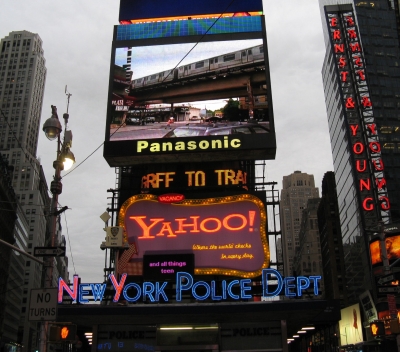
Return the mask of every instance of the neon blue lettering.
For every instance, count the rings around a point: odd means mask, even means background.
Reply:
[[[106,286],[106,284],[90,284],[91,289],[93,294],[94,301],[98,301],[96,300],[102,301],[105,292]]]
[[[183,272],[178,272],[176,276],[176,301],[178,301],[178,302],[182,300],[182,291],[184,290],[188,290],[192,287],[193,283],[193,278],[190,274]],[[184,280],[187,280],[186,284],[183,284]]]
[[[306,277],[302,276],[298,276],[300,277],[297,277],[297,294],[300,298],[302,295],[302,291],[306,289],[310,286],[310,280]]]
[[[276,296],[281,292],[283,284],[282,276],[280,274],[277,270],[270,268],[266,269],[262,269],[262,277],[263,293],[263,297],[272,297]],[[275,275],[276,279],[271,279],[273,280],[277,280],[278,284],[276,290],[272,292],[268,292],[268,277],[269,273],[271,275]]]
[[[288,297],[295,297],[296,295],[296,293],[291,291],[292,288],[296,288],[296,285],[294,284],[289,283],[296,280],[295,279],[294,277],[287,277],[284,279],[285,291],[285,295]]]
[[[240,280],[241,298],[244,299],[248,299],[252,298],[252,294],[246,295],[246,291],[251,291],[251,287],[245,286],[252,283],[250,279],[242,279],[244,280]]]

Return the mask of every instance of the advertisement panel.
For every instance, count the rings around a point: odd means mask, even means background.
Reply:
[[[339,321],[340,337],[340,346],[355,344],[363,341],[362,325],[360,313],[359,304],[355,304],[345,308],[341,310],[341,320]]]
[[[131,275],[142,275],[143,265],[143,256],[147,254],[180,253],[194,253],[195,273],[197,275],[229,275],[243,277],[255,277],[261,275],[262,269],[268,268],[270,256],[266,232],[266,214],[264,204],[256,197],[248,194],[202,199],[187,199],[174,203],[166,203],[165,200],[159,201],[157,196],[148,194],[132,196],[122,205],[119,215],[119,226],[124,226],[126,239],[131,248],[122,253],[118,263],[118,273],[127,273]],[[175,274],[182,270],[181,263],[177,261],[174,268],[169,262],[166,274]],[[161,272],[165,269],[158,260],[156,264]]]
[[[336,7],[334,11],[326,11],[326,16],[333,57],[336,63],[336,72],[340,88],[342,107],[345,114],[345,122],[347,129],[347,135],[351,152],[350,160],[353,165],[354,178],[358,185],[358,196],[365,227],[373,227],[381,219],[389,219],[390,203],[386,188],[385,167],[381,157],[382,146],[379,137],[378,129],[375,122],[373,103],[370,98],[367,70],[358,28],[353,11],[338,11]]]
[[[184,2],[173,0],[153,0],[149,1],[133,0],[120,0],[120,5],[119,20],[121,24],[137,20],[161,18],[182,17],[190,18],[194,16],[227,13],[245,14],[249,12],[260,11],[263,9],[261,0],[236,0],[233,2],[230,0],[223,0],[217,1],[209,0],[205,0],[194,2]]]
[[[400,258],[400,233],[392,233],[394,234],[387,235],[385,239],[386,250],[388,259],[390,264],[394,263],[398,259]],[[379,237],[370,242],[370,246],[371,262],[372,266],[382,266],[383,262],[382,258]]]
[[[121,166],[148,163],[203,161],[271,159],[275,157],[276,145],[272,110],[264,16],[250,16],[213,19],[200,19],[147,23],[116,26],[112,51],[104,156],[111,166]],[[215,118],[212,123],[206,120],[206,112],[201,117],[193,108],[209,112],[211,118],[215,111],[225,110],[222,118]]]

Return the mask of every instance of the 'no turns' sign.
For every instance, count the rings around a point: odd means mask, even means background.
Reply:
[[[52,321],[56,320],[57,312],[57,288],[50,288],[46,289],[31,289],[29,310],[28,314],[29,318],[29,321]]]

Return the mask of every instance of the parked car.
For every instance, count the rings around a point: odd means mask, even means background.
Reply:
[[[212,116],[213,117],[208,117],[204,119],[205,122],[209,122],[211,123],[216,122],[220,122],[224,119],[222,117]]]
[[[213,135],[221,135],[244,134],[269,133],[269,129],[265,126],[254,123],[247,123],[243,124],[237,123],[229,124],[187,124],[184,126],[180,126],[169,132],[163,138],[186,137],[200,136]]]
[[[129,125],[139,125],[140,123],[140,119],[137,117],[127,117],[126,120],[126,124]]]
[[[155,117],[146,117],[146,123],[154,123],[155,121]]]

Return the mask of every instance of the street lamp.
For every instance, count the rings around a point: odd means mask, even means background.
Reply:
[[[58,201],[58,195],[62,193],[61,172],[63,170],[67,170],[72,166],[75,161],[74,155],[70,150],[72,143],[72,131],[67,130],[67,126],[69,115],[68,113],[63,114],[65,125],[64,137],[62,143],[60,137],[62,129],[58,116],[56,106],[52,106],[52,116],[46,120],[43,126],[43,130],[49,140],[53,140],[57,138],[57,156],[53,164],[55,171],[54,179],[51,183],[50,190],[53,196],[52,199],[50,213],[51,219],[50,224],[51,246],[52,248],[56,245],[55,241],[57,217],[60,212],[57,211]],[[52,287],[52,277],[53,265],[49,265],[46,275],[46,287]]]
[[[69,115],[68,113],[63,114],[65,125],[65,130],[62,142],[60,136],[62,131],[62,127],[58,117],[56,106],[51,105],[52,113],[50,118],[46,120],[43,126],[43,130],[46,136],[49,140],[53,140],[57,139],[57,156],[53,164],[55,171],[54,179],[51,183],[50,188],[52,195],[49,226],[51,241],[51,247],[55,248],[56,241],[57,216],[68,207],[65,207],[58,212],[58,196],[62,193],[61,172],[63,170],[67,170],[72,166],[75,161],[74,155],[70,150],[72,143],[72,132],[67,130],[67,126]],[[53,265],[54,257],[48,257],[45,270],[45,287],[49,288],[53,286]],[[41,339],[41,351],[45,352],[47,348],[47,340],[46,333],[48,325],[46,321],[42,326]],[[68,103],[70,96],[68,93]]]

